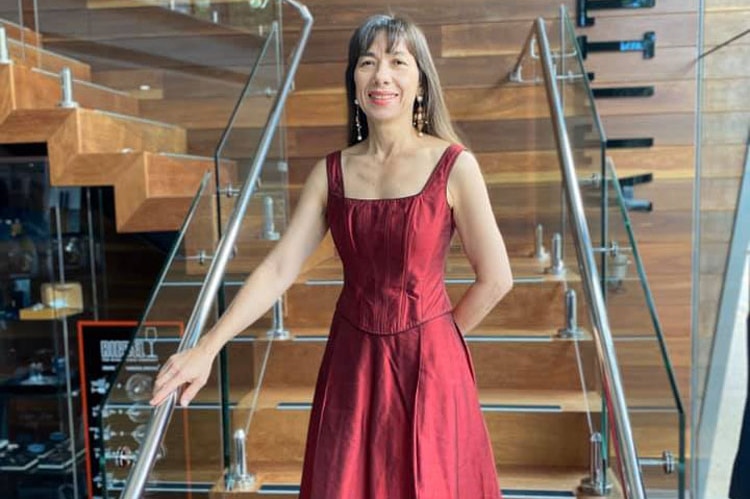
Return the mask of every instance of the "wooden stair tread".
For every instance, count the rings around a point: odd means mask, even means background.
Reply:
[[[481,326],[474,329],[465,336],[468,342],[485,337],[501,337],[514,338],[520,341],[527,337],[531,341],[536,341],[549,339],[551,341],[572,341],[571,339],[563,338],[558,338],[556,329],[522,329]],[[325,337],[329,335],[329,326],[321,326],[319,327],[295,327],[289,328],[291,335],[299,341],[305,341],[311,339]],[[252,338],[256,341],[260,341],[264,342],[269,341],[266,336],[267,328],[251,327],[241,333],[240,338]],[[581,337],[578,341],[588,341],[592,339],[590,331],[584,329]],[[276,339],[272,341],[288,341]]]
[[[548,261],[539,261],[530,257],[510,256],[510,264],[515,280],[531,278],[546,282],[567,281],[579,281],[580,277],[577,272],[569,270],[561,276],[550,274],[544,270],[550,265]],[[334,280],[342,280],[342,262],[338,256],[333,256],[305,272],[304,278],[307,282]],[[458,249],[451,249],[446,258],[445,275],[446,279],[473,279],[475,274],[466,256]]]
[[[41,35],[38,34],[33,30],[6,19],[0,19],[0,25],[5,28],[8,39],[14,40],[19,42],[23,39],[23,43],[33,46],[39,46]]]
[[[10,58],[16,63],[30,67],[37,67],[49,71],[59,73],[64,67],[68,67],[71,71],[73,77],[79,80],[86,81],[91,81],[91,68],[89,65],[74,59],[27,43],[23,44],[19,41],[12,39],[7,39],[8,50]]]
[[[125,92],[96,84],[86,80],[74,79],[72,92],[73,100],[77,102],[79,106],[87,109],[107,111],[115,113],[134,116],[138,116],[138,99]],[[60,90],[59,74],[40,68],[30,68],[32,72],[40,78],[48,80],[56,89]],[[17,68],[23,67],[20,65],[13,65]]]
[[[521,490],[532,490],[556,492],[573,492],[580,483],[581,479],[587,475],[587,469],[571,467],[540,467],[499,465],[497,469],[499,485],[504,491]],[[255,491],[264,485],[299,485],[301,478],[301,464],[292,462],[263,462],[254,462],[250,470],[255,476],[257,481]],[[232,492],[223,490],[223,485],[220,480],[212,491],[221,492],[227,496],[254,496],[253,492],[243,491]],[[615,494],[608,497],[621,497]]]
[[[527,407],[531,413],[535,408],[557,406],[561,412],[586,412],[586,396],[592,411],[598,411],[601,406],[601,397],[597,392],[589,391],[584,398],[583,391],[563,390],[486,389],[482,388],[479,392],[480,404],[485,405],[495,405]],[[258,409],[277,409],[280,403],[312,403],[314,386],[307,387],[266,387],[261,389],[258,399]],[[256,390],[252,389],[239,400],[237,409],[250,409]]]

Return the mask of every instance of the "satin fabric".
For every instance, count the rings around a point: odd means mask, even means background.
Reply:
[[[446,197],[446,182],[461,146],[448,146],[420,193],[403,198],[366,200],[346,198],[343,186],[340,151],[327,157],[328,189],[327,220],[344,268],[344,286],[338,300],[318,377],[308,431],[300,499],[498,499],[500,495],[492,449],[480,409],[471,357],[452,315],[452,307],[444,285],[444,263],[455,225]]]

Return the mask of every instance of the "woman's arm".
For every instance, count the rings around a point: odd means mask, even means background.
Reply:
[[[259,319],[293,283],[306,260],[318,246],[328,229],[325,214],[327,195],[326,161],[322,160],[315,165],[304,186],[293,216],[285,233],[273,249],[246,280],[228,308],[214,326],[201,338],[196,347],[170,357],[161,370],[155,381],[151,405],[158,405],[173,391],[183,385],[187,385],[180,399],[181,404],[186,405],[204,385],[208,377],[214,357],[228,341]]]
[[[463,248],[476,275],[476,280],[464,294],[454,308],[454,317],[459,328],[464,334],[475,328],[500,300],[513,287],[513,280],[506,248],[496,222],[485,183],[480,169],[475,157],[466,151],[458,156],[448,180],[448,195],[453,208],[455,224],[461,240]]]

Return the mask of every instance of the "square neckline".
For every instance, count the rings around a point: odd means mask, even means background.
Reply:
[[[442,152],[437,162],[431,171],[425,183],[417,193],[401,197],[385,198],[355,198],[346,196],[343,173],[342,150],[337,151],[338,160],[337,165],[341,188],[341,197],[344,201],[351,202],[387,202],[408,200],[420,197],[428,189],[445,158],[452,149],[455,144],[449,144]]]

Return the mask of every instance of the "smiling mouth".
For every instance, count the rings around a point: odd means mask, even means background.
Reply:
[[[391,101],[398,97],[398,93],[388,92],[369,92],[368,97],[373,103],[383,105],[381,104],[386,104]]]

